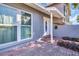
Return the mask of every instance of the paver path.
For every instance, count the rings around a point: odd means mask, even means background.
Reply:
[[[21,47],[17,48],[14,48],[8,51],[1,53],[0,54],[2,56],[79,56],[79,52],[73,51],[69,49],[67,49],[63,47],[58,46],[54,44],[53,46],[53,44],[43,43],[34,43],[27,46],[26,43]]]

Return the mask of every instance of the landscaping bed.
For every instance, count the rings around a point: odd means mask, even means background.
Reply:
[[[50,43],[51,39],[50,40],[50,35],[45,35],[47,36],[43,36],[41,40],[45,42],[46,42]]]
[[[67,49],[63,47],[58,46],[58,45],[46,43],[47,42],[38,42],[32,41],[28,43],[24,43],[21,47],[17,47],[17,46],[14,48],[13,48],[10,50],[0,53],[0,56],[79,56],[79,53],[75,51],[68,49]]]
[[[57,45],[67,48],[72,50],[77,51],[79,52],[79,42],[72,41],[66,40],[58,40],[57,43]]]
[[[79,42],[79,38],[72,38],[68,37],[64,37],[61,39],[67,40]]]

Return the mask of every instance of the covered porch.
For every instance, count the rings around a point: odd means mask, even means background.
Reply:
[[[53,36],[54,23],[56,25],[64,25],[65,23],[65,17],[57,8],[53,7],[54,8],[47,8],[47,9],[50,14],[50,18],[48,18],[44,17],[44,35],[42,36],[48,36],[48,39],[50,36],[51,42],[52,44],[54,42],[53,38],[54,34]]]

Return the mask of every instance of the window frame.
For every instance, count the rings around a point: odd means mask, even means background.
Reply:
[[[19,11],[22,12],[32,15],[31,16],[31,37],[23,39],[20,40],[26,40],[34,38],[33,37],[33,14],[29,12],[22,10]],[[25,26],[27,25],[22,25],[20,22],[20,26]]]
[[[14,24],[11,24],[11,23],[0,23],[0,26],[5,26],[5,27],[13,27],[16,26],[17,27],[17,25],[16,22]],[[13,43],[17,41],[17,34],[16,34],[16,40],[15,41],[10,41],[10,42],[2,43],[2,44],[0,44],[0,46],[4,46],[8,44],[10,44]],[[6,7],[6,8],[9,8],[12,9],[17,10],[7,5],[4,4],[0,4],[2,6]],[[3,13],[2,16],[3,16],[3,22],[5,18],[5,16],[8,16],[8,15],[4,15]],[[16,17],[17,18],[17,17]],[[17,20],[17,19],[16,19]],[[16,28],[17,29],[17,28]]]
[[[24,12],[30,14],[31,16],[31,37],[29,38],[21,39],[21,41],[25,40],[29,40],[33,39],[33,14],[30,12],[20,9],[19,10],[20,12]],[[20,25],[21,27],[21,22]]]

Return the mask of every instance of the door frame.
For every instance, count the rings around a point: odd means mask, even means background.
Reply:
[[[50,31],[50,25],[49,18],[47,17],[43,17],[44,20],[44,35],[49,35]],[[47,22],[47,30],[46,32],[46,27],[45,26],[46,26],[45,22]]]

